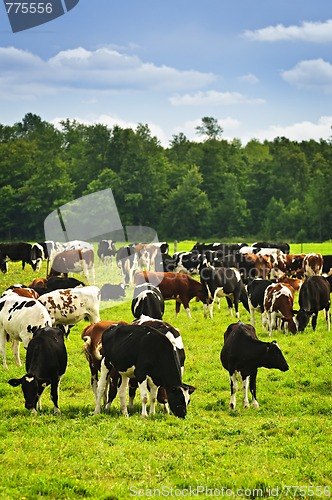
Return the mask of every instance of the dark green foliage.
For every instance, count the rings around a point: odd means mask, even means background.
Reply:
[[[151,133],[147,124],[139,124],[135,130],[115,126],[111,128],[101,124],[87,125],[68,120],[62,122],[60,131],[30,112],[20,122],[10,126],[0,125],[0,240],[38,239],[43,237],[43,224],[45,217],[57,207],[83,195],[111,187],[124,226],[151,226],[161,238],[189,238],[204,239],[208,237],[226,240],[245,239],[246,235],[260,239],[303,241],[323,241],[330,238],[332,229],[330,188],[332,184],[332,144],[330,140],[294,142],[283,137],[261,143],[254,139],[243,147],[239,140],[227,141],[221,138],[223,131],[214,117],[204,117],[196,132],[204,138],[203,142],[190,141],[182,132],[172,137],[169,148],[164,148]]]

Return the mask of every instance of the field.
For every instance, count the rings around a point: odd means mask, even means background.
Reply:
[[[54,416],[48,388],[43,396],[43,411],[35,416],[25,410],[21,389],[7,385],[9,378],[23,376],[24,368],[15,367],[9,345],[7,349],[8,373],[0,366],[1,415],[0,424],[0,445],[1,467],[0,500],[70,499],[85,498],[110,500],[140,497],[259,498],[327,498],[332,496],[332,477],[331,473],[332,397],[331,371],[332,357],[332,332],[327,332],[324,317],[320,312],[316,333],[309,327],[305,332],[294,336],[276,332],[275,336],[290,366],[287,373],[261,368],[258,373],[257,393],[260,409],[242,409],[242,391],[238,392],[237,409],[231,412],[228,408],[230,392],[227,372],[222,369],[219,359],[225,328],[236,319],[230,316],[223,298],[220,311],[215,305],[214,319],[203,319],[202,303],[191,302],[192,319],[188,319],[183,309],[176,319],[174,301],[167,302],[164,319],[180,329],[186,350],[184,381],[196,387],[185,420],[164,415],[158,406],[156,416],[142,420],[138,393],[134,410],[128,419],[120,416],[118,398],[109,412],[93,417],[94,397],[91,389],[88,364],[82,352],[81,332],[86,325],[83,321],[72,329],[67,345],[69,359],[67,371],[61,382],[59,403],[62,413],[59,417]],[[132,321],[129,290],[127,300],[102,306],[101,319]],[[20,264],[9,263],[9,273],[0,277],[0,291],[17,282],[28,284],[36,275],[29,267],[22,273]],[[324,254],[332,254],[332,243],[320,244],[292,245],[291,252],[320,251]],[[269,341],[268,334],[262,330],[257,314],[257,332],[260,340]],[[109,269],[97,264],[97,277],[105,279]],[[249,322],[249,315],[240,304],[241,321]],[[178,250],[192,248],[192,241],[178,244]],[[45,264],[38,275],[45,276]]]

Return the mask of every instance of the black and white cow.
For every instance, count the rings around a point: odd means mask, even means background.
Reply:
[[[107,329],[102,335],[102,351],[103,355],[100,379],[98,383],[95,414],[100,413],[101,399],[105,390],[108,374],[112,367],[118,371],[122,380],[119,390],[120,404],[122,413],[127,416],[126,394],[129,378],[136,377],[141,395],[142,407],[142,416],[147,417],[148,385],[150,389],[150,414],[154,414],[158,387],[164,387],[167,393],[170,409],[175,416],[185,418],[190,396],[194,389],[193,387],[186,385],[182,382],[181,369],[176,347],[170,338],[153,328],[143,325],[119,325]]]
[[[150,283],[143,283],[145,284],[136,285],[134,291],[131,307],[132,314],[137,320],[143,315],[152,318],[160,320],[162,319],[165,309],[164,299],[161,292],[160,292],[159,288]]]
[[[249,282],[246,287],[248,295],[248,301],[250,313],[251,323],[255,327],[255,312],[259,312],[260,314],[264,314],[264,297],[265,291],[269,285],[270,285],[274,282],[271,280],[258,278],[250,281]]]
[[[111,264],[113,259],[116,254],[116,248],[114,242],[111,240],[101,240],[98,245],[97,254],[100,262],[107,264],[110,262]]]
[[[278,345],[275,341],[269,342],[262,342],[257,337],[255,329],[252,325],[246,324],[240,322],[229,325],[224,335],[224,344],[221,350],[220,359],[223,367],[229,372],[230,380],[231,395],[229,407],[234,410],[236,406],[236,394],[238,387],[236,375],[239,374],[241,379],[244,396],[244,408],[249,408],[248,389],[249,385],[252,396],[252,404],[255,409],[259,407],[256,397],[256,384],[257,372],[259,367],[274,368],[284,371],[288,371],[289,367]]]
[[[259,241],[261,242],[256,242],[252,244],[253,247],[260,248],[271,248],[275,249],[275,248],[280,250],[285,254],[289,254],[290,252],[290,246],[288,243],[284,242],[278,243],[273,242]]]
[[[173,272],[178,272],[187,274],[192,275],[199,275],[199,268],[202,261],[202,255],[197,252],[199,251],[192,251],[188,252],[179,252],[176,256],[176,264]]]
[[[296,317],[299,331],[304,331],[312,316],[312,327],[314,331],[317,323],[318,312],[324,309],[328,332],[330,329],[330,284],[323,276],[315,275],[313,276],[309,276],[302,284],[299,294],[299,305],[300,309]]]
[[[36,331],[28,346],[26,356],[26,373],[23,377],[16,379],[11,379],[7,382],[14,387],[21,385],[25,401],[25,408],[34,412],[41,409],[40,398],[46,386],[51,385],[51,399],[54,405],[54,414],[61,414],[58,404],[58,392],[60,379],[66,370],[67,364],[67,352],[64,340],[64,333],[62,329],[49,327],[47,326]]]
[[[0,352],[2,356],[4,369],[8,369],[6,358],[6,351],[7,335],[12,342],[12,349],[17,366],[21,366],[20,354],[18,353],[21,341],[26,349],[33,335],[36,330],[45,326],[52,326],[51,318],[46,308],[37,300],[30,298],[21,297],[15,294],[11,294],[0,299]]]
[[[0,255],[3,261],[7,262],[10,261],[15,262],[22,261],[22,270],[24,270],[26,264],[30,264],[33,270],[35,271],[37,267],[37,262],[35,261],[33,262],[31,257],[32,247],[31,243],[22,242],[17,243],[0,243]],[[5,270],[2,271],[7,273],[7,265]]]
[[[122,297],[126,297],[125,288],[124,284],[111,284],[105,283],[101,288],[101,300],[103,301],[114,300],[118,300],[122,298]]]
[[[128,286],[133,283],[134,276],[135,272],[139,269],[139,257],[134,246],[130,245],[127,245],[120,248],[119,249],[116,254],[116,261],[117,265],[121,271],[124,281],[125,286]]]
[[[233,304],[236,312],[236,317],[239,317],[238,305],[240,300],[249,313],[249,309],[247,293],[238,270],[233,268],[224,268],[226,267],[215,268],[207,266],[202,268],[200,273],[202,286],[204,316],[207,317],[207,310],[209,310],[210,317],[213,318],[213,305],[216,298],[226,297],[227,302],[231,315]]]
[[[73,277],[68,277],[55,276],[47,278],[46,287],[48,291],[52,291],[62,289],[74,288],[79,287],[84,287],[85,283]]]

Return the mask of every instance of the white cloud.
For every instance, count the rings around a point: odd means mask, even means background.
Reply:
[[[250,84],[257,84],[259,81],[259,79],[254,75],[250,73],[243,75],[239,77],[238,78],[239,81]]]
[[[300,26],[293,25],[287,27],[281,24],[274,26],[270,26],[260,29],[254,31],[248,30],[243,33],[245,37],[255,41],[272,42],[287,40],[300,40],[308,42],[323,43],[330,43],[332,40],[332,20],[328,20],[324,22],[303,22]]]
[[[332,64],[323,60],[320,57],[319,59],[303,61],[296,64],[292,69],[282,72],[282,78],[289,83],[304,88],[314,88],[316,87],[327,92],[332,92]]]
[[[218,106],[240,104],[261,104],[265,102],[261,99],[252,99],[240,93],[236,92],[220,92],[212,90],[204,92],[200,91],[192,94],[176,95],[169,98],[170,103],[174,106],[189,106],[214,105]]]
[[[166,65],[158,66],[150,62],[145,62],[136,56],[124,54],[109,48],[100,48],[94,51],[89,51],[81,47],[62,51],[46,61],[30,52],[11,47],[7,48],[0,48],[0,65],[2,69],[0,81],[0,93],[8,96],[19,95],[23,97],[36,96],[60,90],[74,90],[78,89],[111,91],[116,90],[124,91],[129,90],[151,90],[176,92],[197,89],[214,81],[217,77],[211,73],[205,73],[193,70],[180,70]]]

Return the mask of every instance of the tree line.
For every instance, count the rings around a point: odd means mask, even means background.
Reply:
[[[22,120],[12,126],[0,125],[0,241],[25,239],[30,241],[44,238],[44,219],[54,210],[64,204],[89,193],[111,188],[124,226],[148,226],[156,230],[159,239],[236,240],[240,239],[289,240],[295,242],[329,240],[332,234],[332,167],[332,140],[295,142],[283,137],[263,142],[253,139],[244,146],[236,139],[229,141],[222,138],[223,131],[214,117],[204,117],[196,132],[203,140],[191,141],[182,133],[173,136],[168,147],[163,147],[146,124],[139,124],[134,130],[117,126],[110,128],[102,124],[88,125],[67,119],[58,128],[29,112]]]

